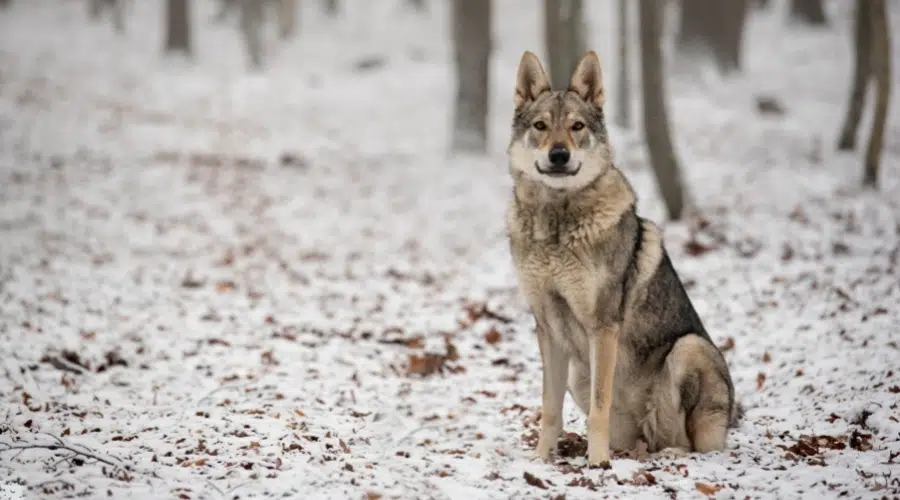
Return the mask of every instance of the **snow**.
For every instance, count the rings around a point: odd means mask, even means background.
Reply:
[[[611,471],[584,469],[584,419],[567,399],[568,453],[549,465],[530,460],[540,398],[540,365],[531,319],[517,290],[502,225],[510,184],[504,162],[515,66],[525,48],[541,54],[539,5],[497,0],[492,68],[490,153],[484,157],[453,157],[447,153],[453,89],[447,6],[435,1],[420,15],[395,2],[353,2],[336,21],[304,2],[298,39],[276,46],[270,33],[267,69],[249,73],[235,24],[214,25],[215,3],[195,1],[195,61],[160,58],[162,2],[132,2],[125,36],[116,35],[109,22],[88,23],[83,2],[15,1],[0,15],[0,196],[0,448],[62,444],[90,455],[42,448],[0,450],[0,498],[276,498],[596,498],[695,498],[707,493],[720,498],[874,498],[900,494],[900,125],[900,64],[894,64],[895,97],[889,117],[879,192],[861,190],[862,154],[834,151],[851,77],[850,6],[829,2],[832,27],[818,30],[786,26],[783,3],[750,17],[741,76],[697,81],[680,74],[667,84],[675,139],[693,202],[706,224],[692,242],[697,222],[667,223],[638,132],[611,128],[617,161],[639,193],[639,212],[661,223],[671,257],[715,342],[723,346],[746,417],[729,435],[727,452],[672,458],[637,455],[615,459]],[[615,80],[612,4],[587,9],[591,41],[600,53],[609,85]],[[788,110],[781,118],[755,112],[758,95],[774,95]],[[858,143],[865,146],[871,112],[866,111]],[[900,26],[900,9],[892,3],[891,22]]]

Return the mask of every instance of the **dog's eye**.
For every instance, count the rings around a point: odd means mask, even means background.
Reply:
[[[572,131],[578,131],[582,130],[585,126],[584,122],[579,121],[575,121],[571,127]]]
[[[537,121],[533,123],[533,127],[537,130],[539,131],[543,131],[547,129],[547,126],[545,122],[541,121]]]

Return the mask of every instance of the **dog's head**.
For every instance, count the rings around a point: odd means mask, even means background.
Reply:
[[[537,56],[527,50],[521,58],[517,73],[512,137],[508,149],[510,167],[514,175],[518,174],[551,188],[562,190],[577,190],[587,185],[608,171],[611,165],[611,156],[603,112],[605,99],[599,58],[594,51],[588,51],[582,58],[574,72],[567,90],[551,90],[549,80]]]

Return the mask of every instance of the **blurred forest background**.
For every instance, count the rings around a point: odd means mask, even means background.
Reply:
[[[741,78],[744,27],[751,11],[776,8],[770,0],[664,0],[640,1],[616,0],[612,11],[603,14],[615,17],[615,74],[605,74],[605,86],[615,88],[607,113],[622,128],[641,126],[653,169],[670,218],[681,219],[685,208],[683,181],[670,130],[666,96],[667,56],[671,56],[675,70],[701,78],[705,67],[713,67],[722,77]],[[835,147],[840,150],[861,150],[862,184],[877,188],[891,93],[891,31],[886,0],[854,0],[851,18],[829,18],[824,0],[788,0],[784,29],[831,29],[835,23],[852,22],[854,58],[846,63],[853,66],[853,82],[847,82],[846,103],[834,103],[847,109]],[[456,87],[451,143],[452,150],[465,153],[485,153],[488,147],[490,70],[492,53],[492,28],[503,19],[494,19],[491,0],[448,0],[451,7],[453,59],[455,65]],[[355,8],[355,3],[336,0],[221,0],[215,23],[233,23],[243,40],[249,70],[264,71],[268,54],[278,50],[278,44],[302,38],[297,21],[304,9],[321,9],[331,17],[341,16],[343,9]],[[577,60],[589,48],[584,17],[593,2],[580,0],[543,0],[543,54],[555,88],[564,88]],[[165,0],[165,44],[162,50],[192,56],[195,31],[205,29],[192,15],[191,0]],[[86,0],[87,16],[97,23],[107,17],[117,32],[125,33],[129,0]],[[773,96],[757,97],[759,114],[784,114],[784,104]],[[432,0],[406,0],[407,8],[427,15]],[[873,116],[868,130],[858,131],[869,101]],[[363,69],[381,65],[385,61],[376,58],[360,61]],[[631,95],[639,88],[640,92],[634,103]],[[636,119],[635,103],[641,117]],[[5,6],[14,0],[1,0]],[[662,50],[672,44],[673,50]]]
[[[773,498],[895,495],[900,423],[897,327],[900,323],[900,36],[900,0],[0,0],[0,396],[0,467],[17,486],[43,498],[81,497],[204,498],[318,498],[529,498],[545,495],[665,498],[714,494]],[[711,336],[725,355],[748,415],[730,435],[729,453],[661,461],[616,456],[613,472],[587,469],[580,409],[568,404],[567,456],[553,465],[530,462],[539,423],[540,359],[531,316],[519,294],[504,225],[511,184],[506,166],[516,67],[525,49],[538,54],[556,87],[565,87],[574,64],[589,48],[600,54],[607,100],[605,112],[615,160],[636,190],[640,215],[661,223],[670,256]]]

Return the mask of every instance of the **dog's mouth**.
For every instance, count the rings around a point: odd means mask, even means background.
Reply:
[[[577,175],[582,165],[580,161],[575,169],[570,169],[566,164],[560,167],[552,166],[549,169],[545,170],[541,168],[538,162],[534,162],[535,169],[541,174],[551,177],[565,177]]]

